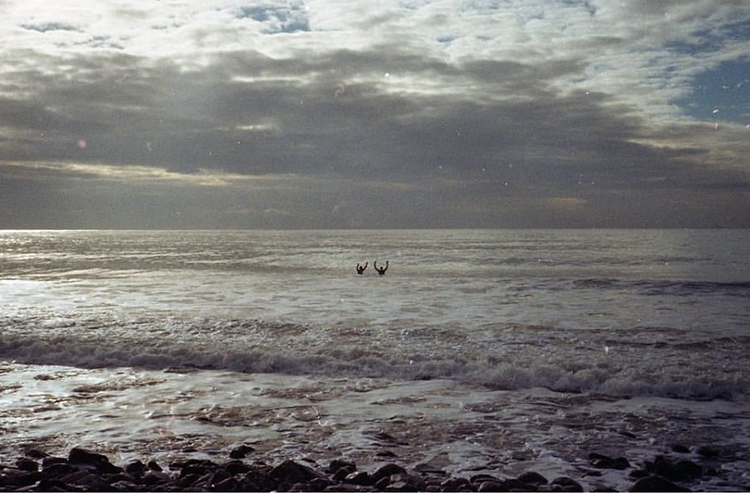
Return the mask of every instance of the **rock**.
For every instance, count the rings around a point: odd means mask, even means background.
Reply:
[[[139,486],[137,483],[129,481],[121,480],[110,484],[111,490],[118,492],[136,492]]]
[[[589,456],[589,463],[596,468],[603,469],[608,469],[625,470],[631,466],[627,459],[623,457],[614,458],[604,455],[596,453],[591,453]]]
[[[68,462],[73,464],[94,465],[101,462],[109,462],[109,458],[104,455],[93,452],[80,448],[75,447],[70,450],[68,457]]]
[[[646,470],[650,473],[660,476],[672,481],[691,481],[703,476],[703,468],[699,465],[689,460],[682,460],[675,463],[671,460],[663,456],[657,456],[653,462],[646,462]]]
[[[488,480],[481,482],[476,492],[508,492],[507,488],[504,483],[491,480]]]
[[[699,465],[689,460],[682,460],[675,463],[675,468],[681,478],[675,480],[683,480],[690,481],[694,480],[703,476],[703,468]]]
[[[307,491],[316,492],[321,492],[325,490],[329,487],[334,483],[327,479],[319,477],[311,480],[307,485],[308,487]]]
[[[49,479],[62,479],[67,476],[75,472],[78,472],[79,470],[76,466],[68,464],[67,462],[63,463],[54,463],[42,466],[42,472],[45,477]]]
[[[373,482],[376,483],[385,478],[390,478],[391,475],[401,473],[406,473],[406,470],[402,467],[396,464],[390,463],[382,466],[375,471],[372,475]]]
[[[110,484],[105,481],[99,474],[93,473],[88,473],[77,480],[74,484],[83,487],[87,491],[102,492],[111,490]]]
[[[218,466],[217,464],[210,460],[198,459],[191,459],[183,463],[174,463],[171,467],[176,467],[180,469],[180,477],[184,477],[193,474],[200,476],[213,472]]]
[[[268,492],[276,489],[278,483],[273,481],[272,480],[267,472],[260,468],[253,468],[244,475],[244,481],[247,486],[246,491],[261,492]]]
[[[250,467],[242,461],[238,460],[234,460],[224,464],[223,468],[228,472],[233,475],[243,474],[249,471]]]
[[[375,482],[371,475],[365,471],[355,471],[345,476],[344,481],[350,483],[358,485],[373,485]]]
[[[426,487],[424,479],[417,475],[413,475],[407,472],[393,474],[389,478],[390,483],[387,490],[402,492],[409,491],[407,492],[424,491]]]
[[[543,476],[536,472],[531,471],[523,473],[517,479],[525,484],[534,485],[544,485],[548,484],[548,480]]]
[[[93,466],[99,474],[117,473],[123,470],[109,462],[109,460],[107,456],[93,452],[80,448],[73,448],[69,453],[68,462],[74,465]]]
[[[583,492],[584,490],[581,484],[572,479],[568,477],[559,477],[552,480],[550,484],[552,486],[557,486],[564,492]]]
[[[243,444],[231,450],[229,454],[230,458],[235,459],[241,459],[246,457],[248,453],[254,452],[256,449],[248,445]]]
[[[689,448],[683,445],[679,444],[676,444],[672,446],[672,451],[676,453],[686,454],[690,452]]]
[[[125,468],[125,471],[131,474],[135,474],[139,475],[145,472],[146,466],[143,462],[139,460],[135,460],[127,464]]]
[[[689,492],[689,490],[684,489],[671,481],[656,475],[649,475],[651,476],[644,477],[636,481],[629,490],[629,492]]]
[[[333,460],[329,465],[327,471],[333,474],[333,479],[340,481],[345,480],[346,476],[356,471],[356,467],[355,463],[339,460]]]
[[[702,446],[696,451],[699,455],[705,458],[712,459],[719,458],[720,452],[717,448],[710,446]]]
[[[151,460],[146,465],[148,469],[154,471],[158,472],[162,472],[163,470],[161,466],[155,461]]]
[[[240,482],[233,477],[229,477],[224,479],[217,483],[210,485],[211,490],[219,492],[234,492],[238,490],[240,486]]]
[[[39,464],[35,461],[29,458],[19,458],[16,462],[16,466],[19,470],[30,471],[34,471],[34,472],[39,470]]]
[[[35,484],[44,478],[43,474],[40,472],[34,472],[22,470],[14,468],[5,468],[2,476],[0,485],[12,486],[14,490],[18,488],[29,486]]]
[[[49,456],[48,454],[42,451],[35,449],[30,449],[25,452],[25,456],[36,459],[42,459]]]
[[[456,492],[460,488],[469,486],[469,480],[459,477],[457,478],[451,478],[444,481],[440,484],[440,487],[443,492]]]
[[[152,471],[148,471],[141,480],[142,484],[148,486],[153,486],[158,485],[165,484],[172,481],[172,478],[162,472]]]
[[[271,470],[269,474],[271,478],[278,479],[284,482],[284,483],[293,484],[300,482],[305,482],[317,477],[316,472],[309,467],[300,464],[290,460],[286,460]]]
[[[42,479],[36,483],[21,489],[16,489],[16,492],[68,492],[72,490],[67,484],[59,480],[53,479]]]

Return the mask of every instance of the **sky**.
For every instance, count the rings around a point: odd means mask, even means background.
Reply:
[[[0,229],[594,228],[681,228],[750,227],[750,4],[743,0],[203,0],[0,0]]]

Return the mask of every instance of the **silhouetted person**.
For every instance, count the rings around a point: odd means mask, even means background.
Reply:
[[[378,267],[377,265],[377,261],[374,262],[374,267],[381,276],[385,274],[388,268],[389,262],[390,261],[386,261],[386,263],[384,267]]]
[[[365,262],[364,266],[361,266],[358,262],[356,268],[357,274],[362,275],[368,265],[368,262]]]

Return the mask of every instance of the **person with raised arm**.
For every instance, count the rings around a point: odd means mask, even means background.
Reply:
[[[364,265],[365,266],[361,266],[358,262],[356,268],[357,274],[362,275],[368,265],[368,264],[367,260]]]
[[[385,266],[381,267],[378,267],[377,265],[377,261],[375,261],[374,264],[374,266],[377,271],[381,276],[385,274],[387,270],[389,265],[389,261],[386,261],[386,262]]]

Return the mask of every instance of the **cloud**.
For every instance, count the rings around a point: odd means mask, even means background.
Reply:
[[[56,192],[64,189],[72,203],[85,204],[82,182],[96,181],[100,191],[116,186],[134,196],[157,193],[144,184],[151,180],[160,194],[180,204],[180,221],[210,222],[197,212],[212,210],[224,226],[251,225],[341,225],[492,226],[534,224],[569,225],[636,224],[618,198],[627,196],[668,211],[651,193],[678,202],[678,191],[711,188],[727,204],[742,200],[736,189],[748,186],[746,80],[748,60],[742,48],[749,41],[740,3],[700,0],[675,2],[515,1],[422,1],[334,2],[327,0],[260,2],[151,3],[133,0],[114,5],[74,0],[42,9],[32,2],[6,2],[0,9],[7,28],[0,33],[0,151],[0,186],[21,183]],[[260,180],[280,198],[251,189],[260,201],[251,205],[239,198]],[[15,203],[4,200],[9,215],[30,204],[16,195]],[[684,220],[700,207],[681,205],[673,214]],[[190,188],[190,198],[169,191],[169,187]]]

